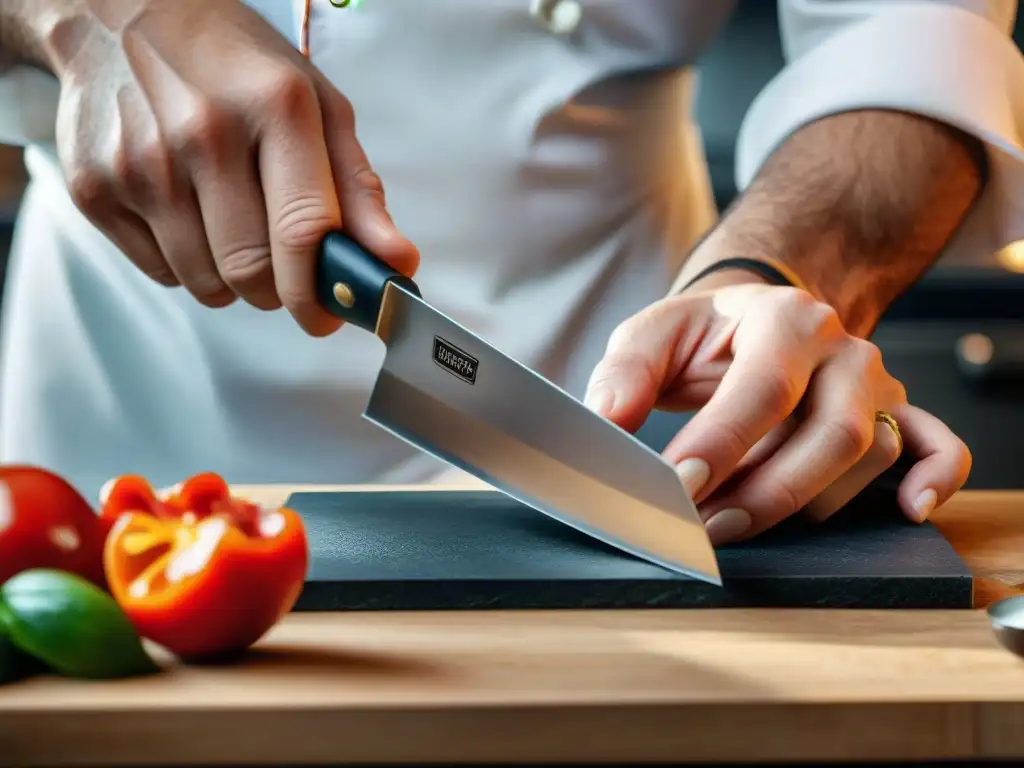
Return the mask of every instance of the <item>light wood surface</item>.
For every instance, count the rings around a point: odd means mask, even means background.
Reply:
[[[802,759],[1024,758],[1024,663],[998,646],[983,611],[653,610],[649,611],[553,612],[298,614],[289,617],[238,666],[202,669],[174,667],[154,678],[105,684],[39,680],[0,689],[0,765],[334,764],[347,762],[598,761],[689,761]],[[1024,494],[964,492],[937,514],[936,521],[979,577],[978,603],[1019,591],[1024,583]],[[291,487],[244,488],[247,495],[267,503],[281,503]]]

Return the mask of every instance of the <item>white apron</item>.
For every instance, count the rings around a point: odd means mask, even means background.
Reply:
[[[734,7],[731,0],[367,0],[339,10],[328,0],[312,0],[308,37],[312,60],[354,102],[360,139],[386,186],[391,213],[424,254],[418,280],[426,298],[493,344],[579,396],[613,326],[668,290],[689,244],[712,222],[714,212],[699,139],[690,114],[695,85],[688,68]],[[217,470],[233,482],[313,483],[426,480],[442,467],[359,418],[384,351],[374,337],[351,327],[320,341],[304,336],[285,312],[263,313],[239,303],[224,310],[206,310],[181,290],[167,290],[147,280],[76,211],[67,195],[52,148],[55,86],[45,77],[23,67],[0,77],[0,140],[26,143],[32,182],[18,227],[4,304],[0,390],[0,461],[32,461],[62,472],[89,495],[112,475],[136,471],[163,485],[200,470]],[[737,183],[742,190],[780,141],[811,120],[858,107],[890,107],[943,119],[984,140],[991,161],[991,183],[951,248],[953,252],[989,251],[1024,237],[1024,61],[1009,37],[1016,5],[1012,0],[905,0],[899,3],[850,0],[779,0],[787,67],[758,97],[744,122],[737,150]],[[256,7],[284,26],[283,0],[255,0]],[[550,24],[532,10],[553,5]]]
[[[730,10],[731,3],[708,5],[675,0],[587,1],[574,34],[560,34],[531,13],[529,0],[366,0],[356,8],[337,9],[327,0],[313,0],[308,32],[311,60],[353,101],[360,139],[386,186],[390,212],[423,253],[420,288],[441,310],[579,397],[614,325],[667,291],[687,246],[712,221],[713,209],[702,153],[689,114],[694,82],[682,65],[692,61]],[[136,471],[163,485],[200,470],[217,470],[233,482],[425,481],[443,466],[359,418],[384,352],[377,338],[350,327],[327,339],[306,338],[285,312],[263,313],[240,303],[223,310],[205,309],[181,289],[167,290],[148,281],[73,208],[46,147],[32,147],[27,156],[33,178],[17,233],[3,322],[2,461],[31,461],[55,468],[90,495],[111,475]]]

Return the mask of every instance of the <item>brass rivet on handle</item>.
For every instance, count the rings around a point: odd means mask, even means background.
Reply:
[[[354,293],[349,285],[345,283],[340,282],[333,285],[333,295],[340,304],[347,309],[350,309],[354,306],[356,298]]]

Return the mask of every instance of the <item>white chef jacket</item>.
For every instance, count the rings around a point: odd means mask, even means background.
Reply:
[[[580,397],[609,334],[618,322],[666,293],[688,247],[715,217],[700,139],[691,114],[695,80],[690,67],[728,17],[734,3],[716,0],[367,0],[340,10],[327,0],[297,1],[294,14],[282,14],[284,0],[250,0],[296,41],[308,40],[310,59],[353,101],[361,141],[385,184],[392,216],[424,255],[418,281],[426,299],[500,348]],[[31,461],[60,471],[89,496],[110,476],[137,471],[164,485],[200,470],[217,470],[233,482],[301,482],[420,481],[442,469],[441,465],[359,418],[384,353],[374,336],[348,326],[328,339],[307,338],[285,312],[263,313],[240,302],[224,310],[203,308],[181,289],[166,289],[146,279],[72,206],[53,149],[57,84],[48,76],[17,68],[0,79],[0,141],[24,143],[32,180],[21,211],[3,307],[0,380],[0,462]],[[1017,4],[1014,0],[778,0],[787,67],[761,92],[741,128],[736,175],[741,190],[778,144],[802,125],[826,115],[861,107],[891,107],[942,119],[985,141],[992,165],[988,188],[951,250],[990,252],[1024,236],[1024,156],[1020,144],[1024,105],[1024,62],[1010,38]]]

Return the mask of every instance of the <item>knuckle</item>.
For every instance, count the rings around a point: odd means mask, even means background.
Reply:
[[[645,313],[640,313],[620,322],[613,330],[610,335],[606,346],[607,352],[614,352],[619,350],[628,349],[636,335],[637,329],[644,321],[643,317]]]
[[[888,387],[889,393],[889,397],[895,404],[903,404],[908,402],[908,395],[905,385],[899,380],[889,376]]]
[[[814,301],[807,309],[807,320],[809,333],[817,338],[831,339],[846,333],[838,313],[834,307],[823,302]]]
[[[808,292],[794,287],[784,286],[770,292],[772,306],[778,311],[787,314],[802,314],[819,302]]]
[[[957,437],[956,458],[957,479],[956,486],[957,490],[966,482],[970,474],[973,464],[973,456],[968,446],[961,440]]]
[[[306,249],[316,247],[322,238],[333,226],[334,222],[322,200],[312,197],[300,197],[289,202],[278,212],[273,228],[277,240],[287,249]]]
[[[834,447],[836,454],[846,459],[856,460],[865,454],[874,441],[874,420],[865,414],[856,414],[843,415],[843,416],[826,422],[824,427],[828,444]]]
[[[67,186],[71,197],[76,206],[86,214],[91,216],[102,210],[111,193],[111,186],[108,176],[95,167],[87,165],[77,165],[67,173]]]
[[[798,308],[806,308],[819,303],[811,294],[804,290],[797,288],[788,286],[784,286],[780,292],[780,298],[784,301],[786,306]]]
[[[123,146],[115,152],[112,162],[112,171],[117,184],[134,195],[144,199],[155,194],[164,198],[169,197],[173,186],[173,177],[171,153],[161,140],[150,140],[131,150]]]
[[[139,180],[144,178],[144,174],[139,172],[136,165],[135,159],[125,146],[121,144],[114,152],[110,161],[111,178],[117,182],[122,187],[130,189],[136,185]]]
[[[308,291],[297,288],[285,288],[278,291],[279,297],[282,305],[287,308],[298,319],[313,317],[321,311],[313,295]]]
[[[199,158],[207,160],[216,160],[224,156],[236,133],[233,129],[232,120],[229,112],[213,102],[205,101],[194,106],[190,111],[188,117],[175,126],[171,142],[177,151],[189,158]]]
[[[706,435],[707,443],[719,447],[722,451],[724,456],[730,457],[731,462],[738,462],[741,457],[746,454],[750,446],[743,429],[738,423],[727,419],[723,419],[707,427]]]
[[[605,357],[594,368],[588,380],[587,390],[606,385],[616,379],[617,371],[622,368],[622,361],[617,357]]]
[[[766,481],[759,489],[759,498],[764,506],[767,513],[767,517],[773,520],[780,520],[795,513],[803,507],[809,500],[804,500],[790,482],[782,479],[772,479]]]
[[[334,98],[330,100],[331,108],[331,115],[333,122],[347,130],[354,130],[356,122],[356,116],[354,108],[349,100],[339,94],[335,94]]]
[[[874,343],[858,338],[852,338],[849,343],[850,355],[859,370],[868,375],[877,375],[885,373],[881,350]]]
[[[179,280],[171,268],[165,264],[142,267],[142,271],[152,280],[157,283],[166,287],[174,287],[180,284]]]
[[[605,359],[595,370],[590,383],[590,388],[608,385],[613,385],[618,382],[629,381],[637,389],[641,391],[656,391],[660,389],[661,382],[654,369],[650,360],[641,355],[633,354],[624,354]]]
[[[217,273],[204,273],[191,276],[186,283],[187,289],[200,303],[212,307],[220,307],[230,302],[231,294]]]
[[[814,338],[819,332],[825,310],[819,307],[820,303],[812,295],[801,289],[789,287],[777,287],[765,292],[760,308],[763,313],[763,322],[784,326],[788,332],[804,339]]]
[[[606,348],[608,352],[629,352],[636,346],[637,340],[646,337],[652,329],[658,326],[667,319],[672,309],[669,300],[661,300],[647,307],[622,321],[617,325],[609,336]]]
[[[234,288],[244,290],[257,285],[267,280],[272,273],[271,262],[271,252],[268,244],[259,244],[234,247],[225,252],[218,260],[221,277],[226,284]]]
[[[800,335],[805,338],[814,339],[832,340],[845,335],[845,329],[837,311],[832,305],[818,300],[808,292],[797,288],[783,287],[775,294],[772,309]]]
[[[218,309],[231,305],[237,297],[228,290],[222,290],[214,294],[199,296],[196,297],[197,301],[205,306],[214,309]]]
[[[354,187],[358,189],[361,193],[377,197],[382,201],[385,199],[385,192],[382,178],[371,168],[366,165],[357,169],[350,177]]]
[[[264,83],[263,102],[267,108],[280,115],[301,118],[307,116],[317,108],[318,101],[314,84],[308,76],[300,70],[289,66],[269,74]]]
[[[798,384],[788,370],[782,366],[774,366],[761,374],[757,383],[758,391],[758,397],[764,410],[778,415],[787,415],[795,409],[803,395]]]

